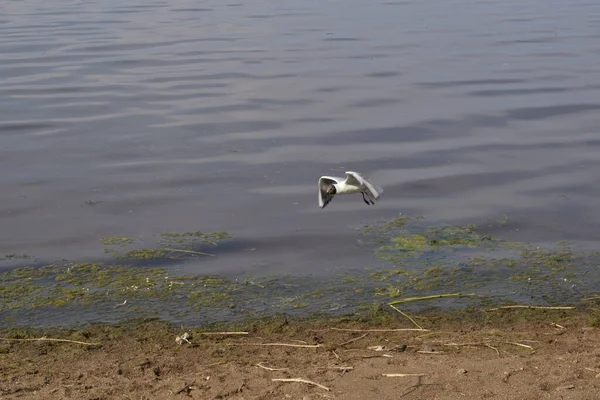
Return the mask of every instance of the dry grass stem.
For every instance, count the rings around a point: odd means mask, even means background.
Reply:
[[[500,357],[500,353],[498,349],[497,348],[490,345],[491,344],[486,344],[486,347],[488,347],[496,351],[496,352],[498,356],[499,357]]]
[[[396,300],[392,302],[388,303],[388,305],[392,305],[410,302],[422,301],[427,300],[444,298],[457,297],[471,297],[477,295],[473,293],[469,294],[454,293],[450,293],[452,294],[447,294],[435,295],[419,297],[414,297]]]
[[[377,358],[383,357],[386,358],[393,358],[393,356],[389,354],[383,354],[379,355],[371,355],[361,356],[362,359]]]
[[[426,374],[415,374],[407,373],[409,374],[399,373],[391,373],[389,374],[382,374],[382,376],[387,377],[411,377],[415,376],[419,377],[426,376]]]
[[[476,347],[481,346],[485,346],[488,344],[484,343],[445,343],[444,346],[449,346],[466,347],[471,346]]]
[[[272,379],[272,381],[287,382],[296,382],[303,383],[316,386],[321,388],[327,391],[330,391],[330,388],[327,387],[312,381],[301,378],[292,378],[286,379],[281,378],[277,379]]]
[[[368,333],[366,333],[361,336],[347,341],[340,344],[339,345],[339,346],[343,346],[357,341],[364,338],[364,337],[368,336]]]
[[[394,332],[411,331],[429,331],[428,329],[416,328],[409,328],[387,329],[357,329],[339,328],[331,328],[320,330],[310,330],[316,332],[332,331],[330,330],[338,331],[353,332],[382,333]]]
[[[310,348],[318,348],[323,346],[321,344],[313,345],[294,344],[284,343],[233,343],[235,344],[230,344],[228,345],[247,346],[276,346],[289,347]]]
[[[538,306],[516,305],[512,305],[510,306],[504,306],[493,308],[488,309],[487,311],[495,311],[507,309],[537,309],[558,310],[570,310],[575,309],[575,307],[567,306]]]
[[[198,332],[195,334],[204,335],[247,335],[250,333],[248,332],[241,332],[243,331],[238,332],[232,331],[234,332]]]
[[[496,351],[498,355],[500,355],[498,350],[496,348],[485,342],[480,342],[482,343],[446,343],[442,345],[446,346],[467,347],[488,347],[495,350]],[[497,342],[505,344],[509,344],[533,350],[533,347],[525,344],[515,342],[497,341]]]
[[[174,252],[180,252],[194,254],[209,256],[214,256],[216,255],[212,254],[201,252],[189,250],[179,249],[167,248],[163,248],[163,250]]]
[[[503,342],[501,343],[509,344],[517,346],[522,347],[529,349],[533,349],[533,347],[528,345],[515,342]]]
[[[429,333],[417,336],[415,338],[420,340],[423,338],[436,335],[445,334],[450,334],[453,332],[445,331],[434,331]],[[426,329],[425,331],[427,331]]]
[[[258,363],[257,366],[263,369],[270,371],[285,371],[290,369],[288,368],[273,368],[262,365],[262,363]]]
[[[583,301],[587,301],[600,300],[600,295],[596,295],[591,297],[585,298],[584,297]]]
[[[430,351],[420,350],[416,352],[422,354],[444,354],[444,352],[442,351]]]
[[[402,311],[398,308],[391,304],[389,304],[389,306],[408,319],[420,330],[424,330],[416,321],[407,314]]]
[[[0,340],[11,341],[46,341],[65,342],[85,345],[90,346],[98,346],[102,344],[98,343],[92,343],[73,340],[52,338],[40,337],[42,338],[0,338]]]

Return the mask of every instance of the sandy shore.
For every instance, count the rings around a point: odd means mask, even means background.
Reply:
[[[114,325],[96,325],[82,330],[36,331],[20,328],[4,329],[1,337],[19,340],[0,340],[0,398],[7,399],[373,399],[600,399],[600,329],[596,328],[599,318],[595,310],[503,310],[414,318],[425,330],[417,330],[413,324],[390,313],[375,314],[367,318],[349,317],[344,319],[291,321],[281,317],[256,322],[243,326],[202,329],[173,327],[157,321],[137,321]],[[190,335],[188,343],[176,344],[176,338],[186,332]],[[209,330],[230,333],[205,334]],[[51,341],[47,338],[64,339],[68,341]]]

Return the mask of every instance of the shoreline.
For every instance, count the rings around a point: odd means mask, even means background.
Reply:
[[[162,234],[166,242],[157,249],[136,248],[132,238],[107,238],[102,241],[118,263],[102,264],[64,262],[35,268],[28,265],[0,274],[0,391],[1,399],[184,399],[379,399],[466,398],[533,399],[600,399],[600,297],[597,292],[599,252],[576,252],[567,242],[544,248],[491,236],[485,227],[429,225],[421,218],[400,218],[382,225],[366,227],[357,241],[387,266],[351,271],[325,279],[312,276],[247,276],[243,281],[199,273],[184,274],[176,268],[159,267],[164,260],[183,263],[190,257],[201,257],[207,245],[216,250],[223,233],[205,235],[199,232]],[[497,224],[506,229],[506,221]]]

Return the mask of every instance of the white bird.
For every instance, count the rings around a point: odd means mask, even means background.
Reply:
[[[335,195],[361,193],[364,201],[367,205],[374,204],[374,200],[378,199],[383,191],[383,189],[379,187],[376,188],[358,173],[351,171],[346,171],[346,178],[327,176],[320,177],[318,182],[319,190],[319,207],[323,208],[329,204]]]

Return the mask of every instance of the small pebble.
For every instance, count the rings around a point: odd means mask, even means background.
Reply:
[[[466,374],[467,372],[467,370],[465,369],[459,369],[457,372],[460,374]]]

